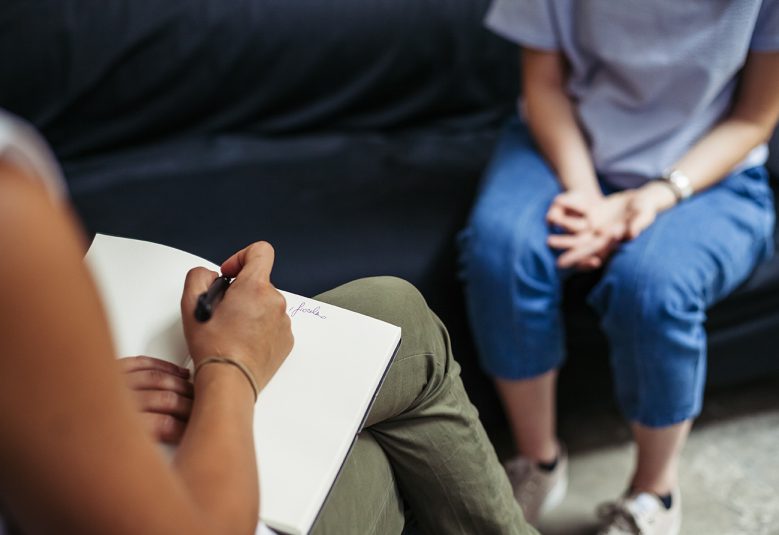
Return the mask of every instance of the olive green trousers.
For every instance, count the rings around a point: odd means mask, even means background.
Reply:
[[[397,278],[379,277],[355,281],[318,296],[319,300],[377,318],[401,327],[402,342],[361,433],[313,529],[313,534],[400,534],[409,514],[414,518],[418,532],[425,535],[444,534],[531,534],[536,533],[525,521],[494,450],[463,387],[459,366],[453,358],[446,329],[413,286]]]

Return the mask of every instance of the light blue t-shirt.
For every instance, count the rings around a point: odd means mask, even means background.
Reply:
[[[741,69],[749,51],[779,50],[779,0],[494,0],[486,18],[486,25],[500,35],[525,47],[560,51],[571,65],[567,89],[574,103],[580,124],[588,141],[596,170],[615,186],[631,187],[658,176],[675,162],[728,112]],[[768,155],[764,145],[754,149],[738,168],[764,164]]]

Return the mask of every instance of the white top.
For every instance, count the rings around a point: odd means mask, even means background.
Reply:
[[[575,106],[577,117],[587,139],[595,168],[610,183],[619,187],[630,187],[659,176],[726,115],[732,103],[740,71],[749,52],[779,50],[779,0],[699,1],[669,0],[494,0],[486,19],[487,27],[524,47],[560,51],[571,66],[566,88]],[[738,167],[744,168],[765,164],[768,147],[760,144]]]
[[[6,160],[23,169],[42,181],[53,196],[59,200],[67,198],[67,191],[61,171],[46,143],[38,133],[32,127],[22,120],[0,109],[0,160]]]

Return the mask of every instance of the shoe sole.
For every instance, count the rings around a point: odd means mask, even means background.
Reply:
[[[668,535],[679,535],[681,532],[681,519],[679,516],[671,527]]]
[[[558,485],[554,486],[540,507],[538,517],[540,518],[560,505],[563,501],[567,493],[568,483],[567,477]],[[674,535],[678,535],[678,533]]]

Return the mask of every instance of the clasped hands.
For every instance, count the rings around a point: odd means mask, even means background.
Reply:
[[[674,205],[676,201],[672,191],[664,185],[656,182],[650,182],[640,188],[625,190],[608,195],[580,190],[571,190],[561,193],[555,197],[546,215],[547,222],[562,232],[550,234],[547,245],[561,252],[556,264],[561,268],[571,268],[583,271],[599,269],[622,242],[632,240],[652,224],[660,212]]]

